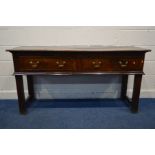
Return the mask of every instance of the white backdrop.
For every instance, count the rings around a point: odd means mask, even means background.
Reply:
[[[10,53],[5,52],[5,49],[12,48],[18,46],[28,46],[37,45],[41,46],[64,45],[128,45],[132,45],[152,49],[152,52],[146,54],[144,70],[146,74],[143,78],[141,93],[141,97],[155,97],[155,35],[155,27],[89,27],[7,27],[1,26],[0,29],[0,99],[8,99],[17,98],[16,91],[15,80],[12,75],[13,71],[13,67],[12,58]],[[35,86],[37,97],[42,98],[107,98],[112,97],[114,98],[119,97],[120,91],[120,76],[111,76],[108,75],[104,76],[98,76],[94,78],[94,76],[76,76],[72,77],[68,76],[60,77],[48,77],[44,78],[40,77],[35,78]],[[132,89],[132,83],[134,77],[130,76],[128,88],[128,94],[131,95]]]

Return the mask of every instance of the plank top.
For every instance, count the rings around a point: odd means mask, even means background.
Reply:
[[[11,49],[7,49],[6,51],[14,52],[18,51],[16,52],[25,51],[31,51],[35,52],[33,51],[48,52],[46,51],[50,52],[50,51],[52,52],[57,51],[62,52],[60,51],[65,52],[65,51],[68,52],[89,52],[93,51],[100,52],[116,52],[114,51],[121,52],[148,52],[152,50],[148,49],[132,46],[109,46],[93,45],[89,45],[91,46],[87,45],[82,46],[80,45],[73,45],[71,46],[22,46]]]

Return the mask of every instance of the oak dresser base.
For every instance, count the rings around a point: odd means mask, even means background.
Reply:
[[[59,75],[59,76],[64,75],[90,75],[88,76],[95,75],[102,75],[106,74],[115,75],[122,75],[121,97],[123,100],[127,100],[130,103],[131,111],[135,113],[138,112],[139,100],[143,72],[145,53],[152,50],[137,47],[133,47],[113,46],[109,47],[103,46],[70,46],[60,47],[56,46],[51,47],[43,46],[26,46],[24,47],[19,47],[7,50],[12,53],[13,57],[14,67],[15,72],[14,73],[16,81],[18,100],[19,106],[19,110],[21,114],[26,114],[27,106],[27,102],[31,102],[35,99],[34,86],[34,76],[41,75],[45,76],[48,75],[54,76]],[[127,90],[128,76],[130,75],[134,75],[134,82],[132,98],[131,100],[128,99],[127,94]],[[23,76],[27,76],[28,92],[29,97],[27,101],[25,98],[23,79]]]

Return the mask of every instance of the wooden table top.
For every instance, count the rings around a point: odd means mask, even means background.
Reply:
[[[134,51],[139,52],[148,52],[152,50],[148,49],[132,46],[107,46],[93,45],[91,46],[87,45],[83,46],[79,45],[73,45],[71,46],[22,46],[11,49],[7,49],[6,51],[11,51],[9,52],[18,51],[16,52],[25,51],[34,51],[38,52],[37,51],[43,52],[50,51],[48,52],[53,51],[57,51],[61,52],[59,51],[65,52],[63,51],[72,52],[82,52],[80,51],[87,52],[95,51],[98,52],[116,52],[114,51],[121,52],[133,52],[131,51],[136,52]]]

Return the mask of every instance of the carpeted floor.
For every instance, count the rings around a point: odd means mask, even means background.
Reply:
[[[122,101],[118,99],[105,99],[101,100],[97,99],[96,100],[86,99],[82,99],[80,100],[38,100],[33,103],[28,109],[28,115],[20,115],[18,111],[17,100],[0,100],[0,128],[17,129],[48,129],[46,128],[62,129],[107,129],[105,128],[112,129],[135,129],[142,128],[147,129],[155,128],[155,99],[140,99],[140,108],[139,113],[135,114],[131,113],[127,104]]]

